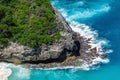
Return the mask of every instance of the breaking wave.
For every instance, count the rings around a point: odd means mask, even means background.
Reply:
[[[64,17],[68,20],[68,19],[71,20],[76,20],[77,18],[77,20],[82,18],[86,18],[85,19],[93,17],[93,16],[102,14],[111,10],[111,8],[108,2],[104,3],[104,1],[92,2],[91,0],[89,3],[86,1],[85,0],[77,1],[75,3],[71,1],[68,1],[68,3],[62,2],[61,2],[57,0],[54,1],[54,0],[53,1],[51,0],[52,5],[57,6],[58,9]],[[64,8],[64,9],[60,7],[60,5],[66,8]],[[73,3],[70,3],[71,2]],[[68,5],[65,5],[66,4]]]
[[[8,78],[12,73],[12,71],[9,67],[8,69],[9,65],[4,63],[0,63],[0,80],[8,80]]]
[[[0,63],[0,80],[9,80],[9,77],[12,76],[12,79],[10,80],[17,80],[18,77],[20,80],[29,80],[30,76],[30,69],[28,69],[24,68],[19,65],[16,66],[16,65],[8,63]],[[11,74],[14,73],[13,75]]]
[[[108,44],[110,42],[106,40],[100,40],[98,39],[98,35],[97,31],[91,29],[90,26],[84,25],[86,24],[81,24],[77,22],[73,21],[73,23],[72,21],[70,25],[72,29],[76,32],[80,33],[81,36],[87,39],[91,39],[89,43],[90,46],[91,44],[91,48],[96,48],[98,53],[99,54],[103,54],[103,52],[104,52],[102,48],[103,48],[103,46]],[[107,53],[108,53],[108,52],[107,51]]]
[[[109,5],[105,5],[100,8],[98,9],[89,9],[82,11],[77,11],[74,13],[75,15],[70,16],[69,19],[75,19],[75,17],[78,18],[76,17],[83,18],[89,18],[95,15],[102,14],[100,13],[108,12],[110,10],[110,6]]]
[[[103,54],[110,53],[113,51],[111,50],[104,51],[103,47],[105,46],[103,45],[108,45],[109,41],[107,40],[100,40],[98,39],[98,35],[97,31],[91,29],[91,27],[84,24],[83,24],[73,21],[73,23],[72,21],[70,25],[73,30],[74,31],[80,33],[80,36],[84,37],[86,39],[90,39],[89,44],[87,45],[91,45],[91,49],[96,48],[97,50],[97,54]],[[99,63],[108,63],[109,61],[110,60],[106,58],[104,59],[100,58],[102,57],[95,57],[97,58],[93,59],[91,64],[84,64],[88,66],[88,67],[92,67],[90,66],[95,65]]]

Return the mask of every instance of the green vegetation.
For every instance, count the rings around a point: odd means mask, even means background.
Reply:
[[[0,45],[6,45],[10,39],[10,41],[12,41],[16,42],[20,44],[26,45],[31,47],[35,47],[41,45],[43,43],[50,43],[55,40],[60,38],[61,36],[59,30],[56,29],[56,22],[55,17],[53,13],[52,8],[49,2],[49,0],[0,0]]]

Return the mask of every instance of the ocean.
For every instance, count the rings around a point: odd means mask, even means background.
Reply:
[[[96,42],[95,42],[94,46],[103,46],[105,51],[104,52],[103,54],[107,54],[108,55],[108,59],[106,61],[102,61],[106,63],[107,64],[101,63],[100,65],[92,67],[93,68],[87,69],[63,69],[50,69],[46,70],[38,69],[31,69],[23,68],[19,66],[16,66],[12,64],[0,63],[0,65],[2,68],[2,70],[11,69],[11,74],[9,77],[6,75],[5,74],[4,79],[0,79],[1,80],[7,80],[7,76],[8,78],[8,80],[120,80],[119,74],[120,72],[120,0],[51,0],[51,4],[56,8],[58,9],[60,13],[61,13],[72,28],[74,30],[81,33],[83,36],[90,37],[94,37]],[[82,24],[82,28],[81,26]]]

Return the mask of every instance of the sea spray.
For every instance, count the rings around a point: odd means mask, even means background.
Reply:
[[[61,3],[61,1],[59,0],[51,0],[52,5],[56,7],[57,7],[60,12],[65,18],[68,22],[70,20],[74,21],[72,20],[86,19],[91,18],[95,16],[98,16],[105,13],[110,11],[111,9],[110,4],[109,6],[109,2],[104,3],[104,1],[98,1],[98,4],[97,5],[93,3],[96,3],[93,1],[88,2],[84,0],[76,1],[71,2],[73,1],[68,1],[66,4],[66,1],[65,1]],[[62,5],[62,9],[61,7]]]
[[[71,27],[74,31],[79,33],[80,35],[81,36],[85,38],[86,39],[90,39],[89,43],[87,44],[91,46],[91,49],[96,48],[97,53],[96,51],[96,53],[99,54],[105,54],[105,52],[103,48],[103,45],[107,45],[108,43],[108,41],[106,40],[99,40],[98,42],[98,35],[97,31],[93,31],[90,27],[84,24],[81,24],[77,22],[73,21],[73,23],[72,21],[70,25]],[[106,58],[102,58],[99,56],[97,57],[96,57],[93,59],[91,64],[84,64],[87,65],[88,67],[92,67],[90,66],[95,65],[101,63],[108,63],[109,61],[110,60]],[[86,61],[85,63],[87,63]]]
[[[25,80],[29,80],[30,76],[30,71],[32,70],[25,68],[24,68],[20,65],[13,65],[15,64],[1,62],[0,65],[0,80],[9,80],[10,77],[10,80],[18,80],[16,79]],[[13,74],[14,72],[14,76]]]
[[[4,63],[0,63],[0,80],[8,80],[8,78],[12,73],[12,71],[9,67],[8,69],[8,65]]]

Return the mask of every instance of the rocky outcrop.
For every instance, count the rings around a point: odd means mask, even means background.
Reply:
[[[48,62],[47,63],[63,61],[66,59],[68,54],[75,54],[73,53],[78,52],[79,54],[79,50],[80,44],[78,47],[79,40],[77,44],[76,42],[77,40],[76,38],[76,34],[78,34],[72,31],[72,30],[63,17],[59,13],[56,9],[53,9],[53,12],[56,17],[57,24],[56,28],[59,29],[62,37],[58,40],[54,41],[53,43],[47,44],[42,44],[41,46],[34,48],[34,49],[27,46],[21,45],[14,42],[10,41],[7,47],[3,48],[0,49],[0,61],[4,61],[16,63],[44,63]]]
[[[91,39],[87,39],[82,36],[81,37],[79,33],[74,32],[61,15],[56,9],[53,9],[53,12],[56,17],[56,19],[57,23],[56,28],[59,29],[60,33],[62,37],[60,39],[48,44],[42,44],[42,45],[35,48],[31,48],[27,46],[21,45],[11,41],[10,40],[8,46],[3,48],[1,46],[0,51],[0,61],[10,62],[18,64],[26,64],[30,67],[35,68],[43,68],[60,67],[73,66],[73,67],[77,66],[81,66],[83,65],[85,67],[84,65],[95,65],[99,63],[100,62],[102,62],[98,60],[101,60],[105,58],[105,55],[101,54],[98,54],[98,52],[96,48],[91,48],[91,46],[89,44]]]

